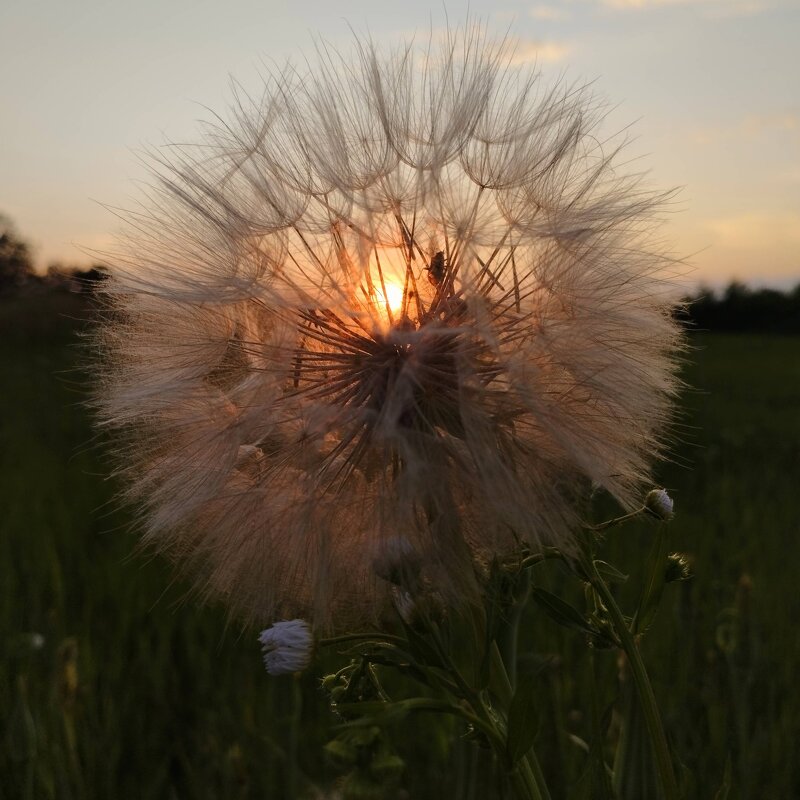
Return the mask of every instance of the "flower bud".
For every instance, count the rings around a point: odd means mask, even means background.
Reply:
[[[668,583],[678,581],[684,581],[691,578],[692,574],[689,562],[687,558],[684,554],[675,552],[668,555],[667,560],[667,565],[665,573],[665,582]]]
[[[645,499],[645,506],[647,510],[655,516],[664,521],[669,521],[673,516],[673,501],[670,497],[665,489],[654,489],[648,493]]]
[[[294,620],[277,622],[260,633],[259,640],[263,649],[263,658],[267,672],[271,675],[279,675],[300,672],[307,668],[311,660],[313,648],[313,636],[307,623],[299,618]]]

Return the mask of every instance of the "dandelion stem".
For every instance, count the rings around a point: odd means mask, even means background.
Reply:
[[[632,512],[592,526],[589,526],[589,529],[594,532],[601,532],[629,521],[637,518],[645,514],[649,513],[647,507],[644,506]]]
[[[510,773],[511,781],[518,793],[524,789],[525,793],[519,796],[538,800],[552,800],[540,765],[532,747],[528,753],[521,757]],[[498,677],[497,688],[500,694],[499,699],[507,713],[513,697],[514,692],[499,649],[494,641],[491,647],[491,654],[492,666]]]
[[[550,547],[546,547],[542,552],[533,554],[523,559],[519,564],[519,569],[525,569],[536,565],[546,560],[553,559],[564,559],[564,556],[562,552],[556,548]]]
[[[297,768],[298,762],[301,718],[302,714],[302,692],[298,675],[293,675],[291,685],[291,715],[289,729],[289,743],[288,747],[289,753],[287,779],[287,788],[291,796],[297,796],[298,788],[298,772]]]
[[[533,800],[541,800],[542,796],[538,789],[532,773],[526,759],[522,758],[510,773],[509,778],[514,790],[515,795],[521,799],[533,798]]]
[[[665,800],[676,800],[679,796],[677,784],[664,730],[656,700],[638,645],[612,593],[595,566],[594,561],[590,557],[586,566],[593,586],[600,596],[607,609],[623,650],[628,658],[637,692],[653,749],[657,767],[665,795]]]
[[[401,637],[390,634],[374,632],[375,633],[358,633],[346,634],[334,637],[321,639],[318,643],[321,647],[335,646],[344,643],[353,641],[376,640],[407,646],[406,640]]]
[[[513,602],[506,612],[507,619],[497,638],[500,646],[504,664],[512,690],[516,687],[517,658],[519,625],[521,617],[530,593],[530,572],[521,572],[518,578],[519,582],[516,588],[515,595]]]

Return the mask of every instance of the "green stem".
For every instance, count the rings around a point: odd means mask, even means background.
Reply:
[[[628,658],[642,711],[651,741],[658,771],[667,800],[678,800],[679,793],[665,734],[655,696],[638,646],[611,591],[598,572],[593,560],[590,557],[588,566],[592,584],[600,596],[607,609],[623,650]]]
[[[293,675],[291,683],[292,712],[289,726],[288,747],[289,752],[287,782],[287,789],[292,797],[297,796],[298,786],[298,772],[297,767],[298,761],[302,707],[302,692],[298,675]]]
[[[522,758],[509,774],[509,779],[513,789],[515,796],[521,800],[543,800],[543,796],[539,790],[535,779],[529,764],[525,758]]]
[[[501,651],[503,661],[512,689],[516,686],[518,636],[520,620],[530,594],[530,572],[526,571],[517,576],[519,583],[516,587],[515,596],[507,611],[506,623],[500,629],[497,638]]]
[[[510,774],[511,781],[518,793],[521,789],[523,780],[528,788],[525,793],[518,796],[525,798],[533,798],[537,800],[552,800],[540,765],[532,747],[526,755],[521,758]],[[491,655],[492,665],[499,679],[497,686],[499,699],[507,713],[513,696],[513,690],[500,652],[495,641],[491,647]],[[515,773],[520,773],[520,777]]]
[[[334,637],[320,639],[318,643],[320,647],[334,646],[343,643],[354,641],[375,640],[394,643],[400,645],[407,646],[407,641],[401,637],[389,634],[388,633],[360,633],[346,634]]]
[[[642,506],[642,507],[632,512],[592,526],[588,526],[590,531],[597,532],[601,532],[610,528],[615,527],[649,512],[646,506]]]
[[[565,556],[561,551],[556,548],[548,547],[550,548],[544,548],[542,552],[536,553],[525,557],[518,565],[519,569],[525,569],[540,563],[546,560],[564,560]]]

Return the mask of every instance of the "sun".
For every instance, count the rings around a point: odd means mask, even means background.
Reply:
[[[378,305],[384,308],[388,305],[392,315],[397,316],[401,314],[403,306],[404,290],[403,286],[388,280],[384,282],[384,287],[380,287],[376,288],[376,298]],[[385,287],[385,296],[383,290]]]

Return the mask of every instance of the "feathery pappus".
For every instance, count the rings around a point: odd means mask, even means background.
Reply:
[[[352,630],[377,619],[392,602],[392,584],[376,566],[400,540],[416,575],[452,603],[476,590],[476,565],[525,545],[569,547],[589,488],[601,486],[628,507],[638,497],[652,461],[662,450],[676,384],[674,372],[681,336],[670,314],[669,258],[652,243],[653,219],[669,195],[655,194],[617,167],[619,146],[598,136],[599,106],[585,88],[561,84],[546,90],[535,70],[512,66],[509,43],[493,44],[481,28],[469,28],[421,48],[412,43],[389,53],[370,42],[357,41],[352,58],[321,48],[319,70],[307,75],[290,68],[271,77],[260,99],[238,96],[230,121],[209,127],[198,145],[175,147],[155,157],[158,180],[140,212],[132,214],[106,286],[108,312],[98,331],[100,384],[96,401],[103,424],[118,430],[118,463],[126,497],[142,506],[144,539],[193,573],[202,594],[222,597],[236,612],[258,621],[303,618],[325,631]]]

